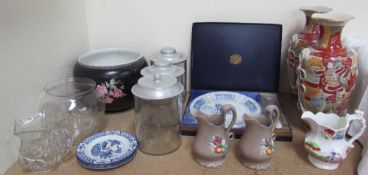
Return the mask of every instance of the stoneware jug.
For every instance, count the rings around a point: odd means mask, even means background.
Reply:
[[[225,157],[228,151],[229,147],[229,139],[234,139],[234,134],[230,131],[234,124],[237,116],[235,108],[231,105],[226,104],[222,106],[222,112],[219,114],[207,115],[203,113],[199,112],[194,115],[197,120],[199,125],[196,137],[194,142],[193,149],[193,156],[196,161],[201,165],[207,167],[212,167],[212,168],[220,166],[225,162]],[[224,125],[226,113],[230,113],[228,112],[232,112],[232,119],[229,126],[226,129]]]
[[[360,111],[355,111],[355,114],[348,114],[342,118],[337,115],[332,113],[331,114],[327,114],[320,112],[314,115],[311,111],[307,111],[303,113],[301,118],[311,127],[311,131],[306,134],[305,141],[305,148],[308,153],[308,160],[315,166],[321,169],[329,170],[333,170],[337,168],[341,162],[345,159],[350,148],[353,148],[353,142],[361,136],[364,131],[366,127],[365,119],[363,117],[364,112]],[[352,120],[356,120],[361,123],[361,127],[358,133],[349,139],[345,138],[346,133]]]
[[[246,125],[244,132],[242,136],[237,150],[239,158],[243,165],[249,168],[258,170],[267,168],[271,166],[271,161],[272,155],[276,148],[274,143],[275,135],[273,131],[280,115],[278,107],[274,105],[268,105],[265,109],[265,115],[260,115],[256,117],[250,117],[245,114],[243,116],[243,120],[245,121]]]

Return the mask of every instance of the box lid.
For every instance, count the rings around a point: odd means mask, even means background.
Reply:
[[[281,44],[282,36],[282,26],[278,24],[235,23],[200,22],[202,23],[194,23],[192,27],[191,60],[191,88],[198,90],[219,90],[242,91],[274,92],[278,92],[278,85],[280,61]]]

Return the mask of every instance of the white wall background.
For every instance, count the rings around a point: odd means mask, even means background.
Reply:
[[[75,59],[80,53],[88,50],[88,42],[87,27],[85,11],[85,5],[83,0],[0,0],[0,109],[0,175],[16,160],[16,153],[18,149],[17,139],[12,136],[12,129],[14,118],[29,114],[35,111],[37,101],[43,90],[43,86],[49,81],[70,75],[71,69]]]
[[[0,110],[0,151],[0,173],[5,171],[16,158],[16,141],[11,135],[12,122],[15,117],[31,113],[37,105],[36,102],[46,82],[63,77],[70,76],[73,63],[78,55],[90,49],[109,47],[127,47],[142,51],[145,56],[149,56],[164,46],[174,46],[178,50],[189,54],[190,48],[191,26],[193,22],[209,21],[236,22],[278,23],[283,25],[282,68],[289,37],[303,28],[304,22],[304,15],[297,9],[304,5],[326,5],[337,11],[346,12],[356,17],[347,24],[343,32],[343,36],[359,36],[368,38],[367,2],[363,0],[350,1],[346,0],[326,0],[322,1],[314,0],[305,1],[299,0],[259,0],[255,1],[239,0],[112,0],[0,0]],[[282,69],[280,84],[280,91],[287,92],[286,69]]]

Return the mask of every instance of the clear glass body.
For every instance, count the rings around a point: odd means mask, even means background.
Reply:
[[[55,142],[55,139],[48,137],[47,132],[39,131],[31,131],[33,132],[24,133],[21,141],[21,145],[19,151],[18,162],[20,166],[26,169],[34,171],[41,171],[55,168],[61,163],[62,159],[62,155],[58,152],[58,148]]]
[[[184,93],[184,97],[184,99],[183,97],[184,100],[187,95],[187,90],[188,92],[187,85],[187,75],[186,77],[187,71],[187,64],[186,66],[187,62],[185,61],[183,62],[174,64],[174,65],[184,68],[185,71],[183,75],[181,75],[183,76],[178,78],[179,82],[181,82],[184,88],[183,93]]]
[[[15,120],[14,134],[21,139],[21,144],[19,149],[18,162],[21,167],[28,170],[35,171],[40,171],[52,169],[57,167],[61,163],[63,159],[70,155],[72,143],[72,138],[67,129],[63,128],[55,128],[50,131],[46,125],[46,122],[43,114],[39,114],[37,115]]]
[[[65,80],[49,83],[45,88],[43,97],[42,97],[38,108],[39,112],[44,113],[47,122],[47,126],[51,128],[67,128],[72,135],[74,144],[78,144],[85,138],[99,131],[101,121],[100,121],[105,109],[105,105],[99,101],[95,93],[96,84],[93,80],[85,78],[70,78]]]
[[[169,153],[174,151],[180,147],[181,143],[181,138],[179,128],[179,122],[182,115],[182,105],[181,98],[182,94],[171,98],[159,100],[152,100],[142,99],[135,96],[135,109],[136,119],[135,124],[136,136],[138,140],[139,144],[139,149],[143,152],[149,154],[157,155]]]

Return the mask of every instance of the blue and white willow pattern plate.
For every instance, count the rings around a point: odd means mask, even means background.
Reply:
[[[256,101],[249,97],[245,95],[239,93],[226,91],[215,91],[217,92],[212,92],[201,95],[194,99],[190,105],[190,111],[193,116],[197,111],[202,112],[206,114],[213,114],[220,113],[222,105],[229,104],[233,105],[236,109],[237,114],[237,118],[235,123],[233,127],[236,128],[241,128],[245,126],[245,124],[242,118],[243,113],[249,115],[247,116],[255,117],[261,114],[262,111],[260,105]],[[226,115],[225,126],[227,127],[231,121],[231,113]]]
[[[76,152],[76,156],[79,163],[84,167],[91,169],[109,169],[117,167],[122,165],[128,162],[133,159],[137,151],[137,139],[132,135],[126,132],[120,131],[104,131],[91,136],[87,138],[78,145]]]

